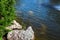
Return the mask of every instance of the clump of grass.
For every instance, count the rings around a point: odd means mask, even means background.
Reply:
[[[0,0],[0,40],[2,40],[3,35],[4,35],[10,30],[5,29],[7,26],[11,24],[11,23],[15,18],[15,13],[14,15],[15,11],[14,13],[15,9],[14,6],[15,0]]]

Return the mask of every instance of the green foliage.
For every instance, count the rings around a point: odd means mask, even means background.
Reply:
[[[6,27],[11,24],[11,23],[15,18],[15,13],[14,15],[15,11],[14,13],[15,9],[14,6],[15,0],[0,0],[0,36],[2,36],[7,32],[9,31],[4,28]],[[6,31],[6,32],[5,33],[5,31]]]
[[[1,40],[3,40],[1,36],[0,39]]]

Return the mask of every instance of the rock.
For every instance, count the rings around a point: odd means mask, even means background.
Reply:
[[[31,27],[31,26],[26,29],[28,30],[14,30],[8,33],[7,38],[9,40],[34,40],[34,32]]]
[[[34,32],[31,26],[30,27],[29,26],[25,32],[25,34],[26,38],[30,38],[32,40],[34,37]],[[32,37],[32,35],[33,35],[33,36]]]
[[[11,29],[9,30],[16,29],[22,29],[22,26],[14,20],[13,19],[12,25],[9,26],[5,29]]]

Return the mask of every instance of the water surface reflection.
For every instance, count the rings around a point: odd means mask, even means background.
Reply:
[[[56,4],[52,5],[50,4],[50,0],[46,1],[48,0],[25,0],[23,1],[22,0],[18,1],[18,4],[16,6],[17,12],[18,10],[17,16],[21,17],[25,23],[26,22],[28,21],[29,23],[28,24],[32,26],[35,32],[36,36],[38,39],[36,40],[45,40],[45,39],[48,40],[60,40],[59,36],[60,38],[60,30],[59,32],[60,28],[60,11],[57,7],[53,6]],[[43,34],[43,35],[42,36],[42,34]],[[43,39],[43,38],[44,38],[44,39]]]

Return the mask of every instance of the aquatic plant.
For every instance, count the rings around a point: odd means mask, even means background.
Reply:
[[[3,35],[5,35],[9,30],[6,29],[7,26],[11,24],[11,23],[15,18],[15,13],[14,15],[15,11],[14,13],[15,9],[14,6],[15,0],[0,0],[0,40],[2,40]]]

